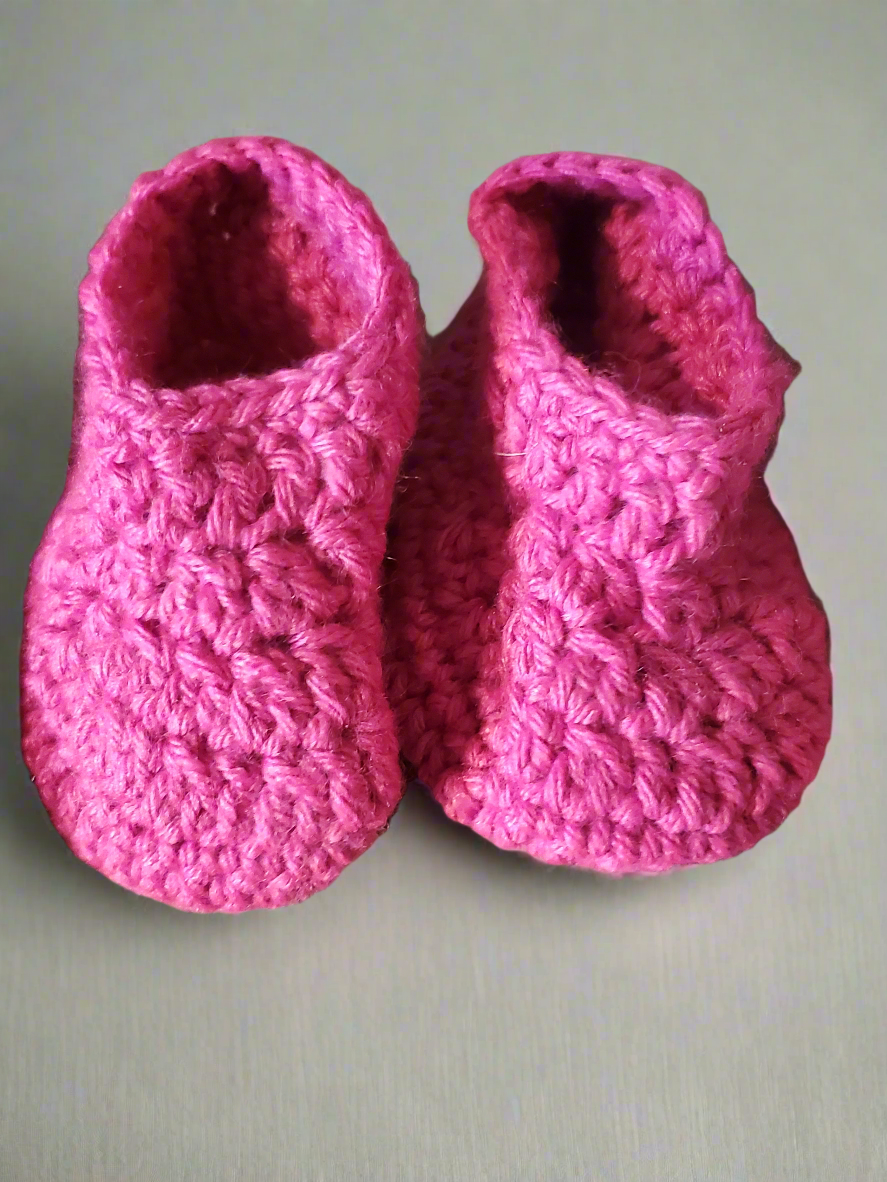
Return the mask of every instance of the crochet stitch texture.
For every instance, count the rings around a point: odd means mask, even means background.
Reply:
[[[234,911],[295,902],[326,886],[383,831],[403,791],[393,719],[383,691],[379,581],[390,501],[400,457],[416,423],[421,322],[414,282],[367,198],[316,156],[277,139],[218,140],[176,157],[164,170],[143,175],[93,251],[80,294],[81,327],[72,451],[65,491],[33,563],[27,595],[22,662],[23,751],[50,817],[74,852],[117,883],[190,911]]]
[[[470,225],[484,260],[483,278],[447,330],[434,340],[425,373],[420,424],[395,506],[387,604],[391,632],[389,693],[398,715],[404,752],[449,815],[506,849],[521,850],[543,861],[605,871],[653,873],[736,855],[776,828],[796,805],[823,758],[831,719],[827,621],[805,578],[791,535],[768,495],[762,476],[782,419],[784,392],[799,369],[758,321],[753,293],[730,260],[699,192],[667,169],[625,159],[563,153],[518,160],[494,173],[471,198]]]

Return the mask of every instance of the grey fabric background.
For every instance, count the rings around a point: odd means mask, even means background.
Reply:
[[[0,8],[3,38],[0,525],[2,565],[0,703],[0,1181],[5,1182],[342,1182],[346,1180],[822,1182],[887,1179],[885,692],[885,181],[887,10],[883,3],[696,0],[675,4],[469,0],[417,3],[7,1]],[[431,325],[442,327],[475,280],[478,262],[464,223],[468,194],[493,168],[518,154],[564,147],[636,155],[671,165],[701,187],[776,336],[803,362],[770,481],[832,618],[836,688],[835,736],[819,779],[782,831],[739,860],[654,881],[612,882],[505,856],[444,820],[420,794],[408,797],[388,834],[326,893],[290,910],[233,917],[190,917],[126,894],[74,860],[44,818],[18,754],[17,671],[21,597],[28,560],[62,485],[68,437],[77,286],[89,248],[139,172],[206,138],[229,133],[277,133],[314,148],[370,193],[420,280]]]

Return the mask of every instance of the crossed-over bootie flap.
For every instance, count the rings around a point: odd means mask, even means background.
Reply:
[[[771,501],[762,477],[782,420],[784,392],[799,369],[758,320],[752,291],[729,258],[700,194],[674,173],[633,160],[565,153],[519,160],[497,171],[472,197],[469,224],[483,254],[483,277],[449,328],[433,341],[424,376],[423,409],[394,513],[387,605],[390,628],[390,695],[400,722],[403,751],[448,813],[499,845],[550,862],[611,872],[654,872],[738,854],[775,829],[798,802],[822,761],[831,721],[827,622],[803,572],[791,534]]]

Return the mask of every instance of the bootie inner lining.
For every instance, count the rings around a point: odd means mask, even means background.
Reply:
[[[584,192],[574,187],[540,182],[523,192],[511,192],[502,197],[512,248],[519,247],[525,293],[539,302],[549,326],[567,351],[579,358],[589,370],[610,374],[633,399],[668,413],[712,414],[721,411],[729,395],[725,380],[735,374],[737,343],[729,318],[735,311],[726,305],[721,274],[706,274],[708,261],[698,254],[703,242],[690,242],[668,224],[653,203]]]
[[[242,165],[210,160],[164,187],[156,187],[134,203],[131,216],[101,274],[101,288],[110,316],[116,354],[128,376],[158,387],[184,388],[203,383],[219,383],[238,376],[258,376],[297,366],[314,355],[340,346],[361,324],[367,313],[367,295],[337,266],[334,234],[314,210],[298,221],[290,202],[285,210],[275,201],[269,181],[255,162],[245,159]]]

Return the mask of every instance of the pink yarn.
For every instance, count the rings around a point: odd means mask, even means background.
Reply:
[[[396,469],[416,422],[421,324],[413,280],[366,197],[314,155],[276,139],[219,140],[180,155],[162,171],[143,175],[91,254],[80,296],[82,319],[73,445],[67,485],[31,568],[22,659],[23,751],[52,820],[75,853],[122,886],[186,910],[231,912],[295,902],[328,885],[385,827],[402,793],[396,737],[382,682],[379,574]]]
[[[396,509],[388,603],[391,637],[390,695],[399,715],[404,752],[449,815],[506,849],[522,850],[543,861],[610,872],[655,872],[736,855],[778,827],[819,768],[831,727],[827,620],[804,575],[791,535],[770,499],[762,478],[783,415],[783,394],[798,370],[756,317],[753,294],[732,262],[698,192],[669,170],[629,160],[565,153],[519,160],[496,172],[471,198],[470,225],[485,261],[482,279],[449,328],[434,341],[424,380],[425,402]]]

